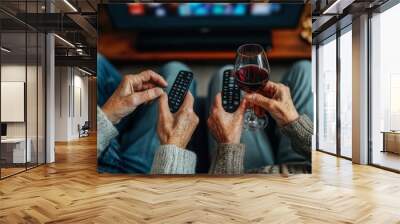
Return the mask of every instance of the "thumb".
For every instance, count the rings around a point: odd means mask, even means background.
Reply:
[[[270,111],[271,110],[273,105],[275,104],[274,100],[268,98],[260,94],[256,93],[252,93],[245,96],[245,98],[247,101],[248,102],[261,107],[266,110]]]
[[[220,91],[215,97],[214,102],[214,107],[220,109],[222,108],[222,96]]]
[[[159,101],[159,114],[163,115],[170,112],[170,109],[168,103],[168,97],[166,93],[164,93],[160,96]]]
[[[235,114],[243,115],[246,109],[246,107],[248,103],[249,102],[245,99],[243,99],[240,104],[236,111],[235,110]]]
[[[181,106],[179,110],[186,109],[193,110],[194,100],[194,98],[190,91],[188,91]]]

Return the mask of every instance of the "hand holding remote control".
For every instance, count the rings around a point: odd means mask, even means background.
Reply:
[[[240,90],[235,78],[232,74],[232,70],[225,70],[223,74],[222,96],[222,105],[225,111],[230,113],[234,113],[236,111],[240,104]]]
[[[215,98],[213,106],[212,106],[210,115],[207,121],[209,129],[218,143],[235,144],[240,143],[240,139],[243,127],[243,123],[244,113],[246,109],[246,101],[244,100],[240,103],[235,112],[231,113],[225,111],[222,105],[221,92]]]
[[[199,119],[193,110],[194,99],[190,91],[185,97],[181,106],[176,113],[172,113],[168,105],[168,98],[165,93],[160,97],[159,114],[158,120],[157,131],[160,141],[161,145],[170,144],[175,145],[180,148],[185,149],[193,134],[199,122]]]
[[[193,73],[188,71],[183,71],[183,70],[178,73],[178,74],[176,79],[168,95],[168,104],[171,112],[174,113],[178,111],[184,100],[193,79]]]

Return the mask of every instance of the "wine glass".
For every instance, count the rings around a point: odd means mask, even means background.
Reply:
[[[234,75],[237,81],[237,83],[240,89],[248,93],[256,92],[264,88],[269,79],[270,67],[266,55],[262,46],[258,44],[244,44],[239,47],[237,51],[235,64],[234,71]],[[268,122],[266,114],[261,117],[257,116],[254,111],[254,106],[253,106],[247,110],[244,117],[244,129],[253,130],[264,128],[267,126]]]

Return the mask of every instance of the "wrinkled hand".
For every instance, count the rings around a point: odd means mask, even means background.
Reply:
[[[279,126],[284,126],[298,119],[299,115],[293,103],[291,96],[289,87],[285,86],[285,85],[269,81],[266,85],[263,90],[257,93],[246,94],[245,99],[250,103],[259,106],[269,112],[274,119],[275,119]]]
[[[103,106],[102,109],[105,114],[110,121],[114,124],[118,123],[121,119],[131,113],[140,105],[155,99],[161,95],[164,91],[159,87],[166,87],[167,83],[160,75],[150,70],[148,70],[135,75],[125,75],[122,80],[118,87],[112,95]]]
[[[244,113],[246,108],[246,102],[247,101],[243,100],[237,110],[233,113],[228,113],[223,109],[221,97],[221,93],[218,93],[215,98],[214,103],[212,107],[210,116],[207,121],[209,129],[218,143],[235,144],[241,143],[240,141],[242,130]]]
[[[180,148],[185,149],[191,138],[199,122],[199,119],[193,110],[194,99],[191,93],[189,91],[185,98],[183,103],[179,109],[176,113],[171,113],[168,103],[168,98],[167,94],[163,93],[160,98],[159,111],[157,130],[161,145],[168,144],[173,144]]]

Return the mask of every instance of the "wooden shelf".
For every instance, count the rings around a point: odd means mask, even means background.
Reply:
[[[233,60],[235,56],[235,51],[164,51],[141,52],[136,50],[133,45],[136,34],[134,33],[107,33],[105,34],[101,34],[98,39],[98,51],[106,57],[112,60],[135,61],[149,61],[190,60],[198,60],[202,61],[209,60]],[[301,30],[299,27],[294,29],[276,29],[272,30],[272,48],[267,53],[269,60],[288,60],[311,59],[311,45],[301,38],[300,35]],[[303,18],[309,8],[307,3],[302,16]]]
[[[176,51],[172,52],[164,51],[141,52],[136,50],[133,46],[134,34],[104,34],[99,37],[98,47],[98,51],[106,57],[112,60],[139,61],[149,61],[156,60],[154,61],[177,60],[230,60],[235,58],[235,51]],[[300,38],[299,30],[272,30],[272,40],[273,48],[267,53],[269,60],[280,60],[311,59],[311,46]]]

